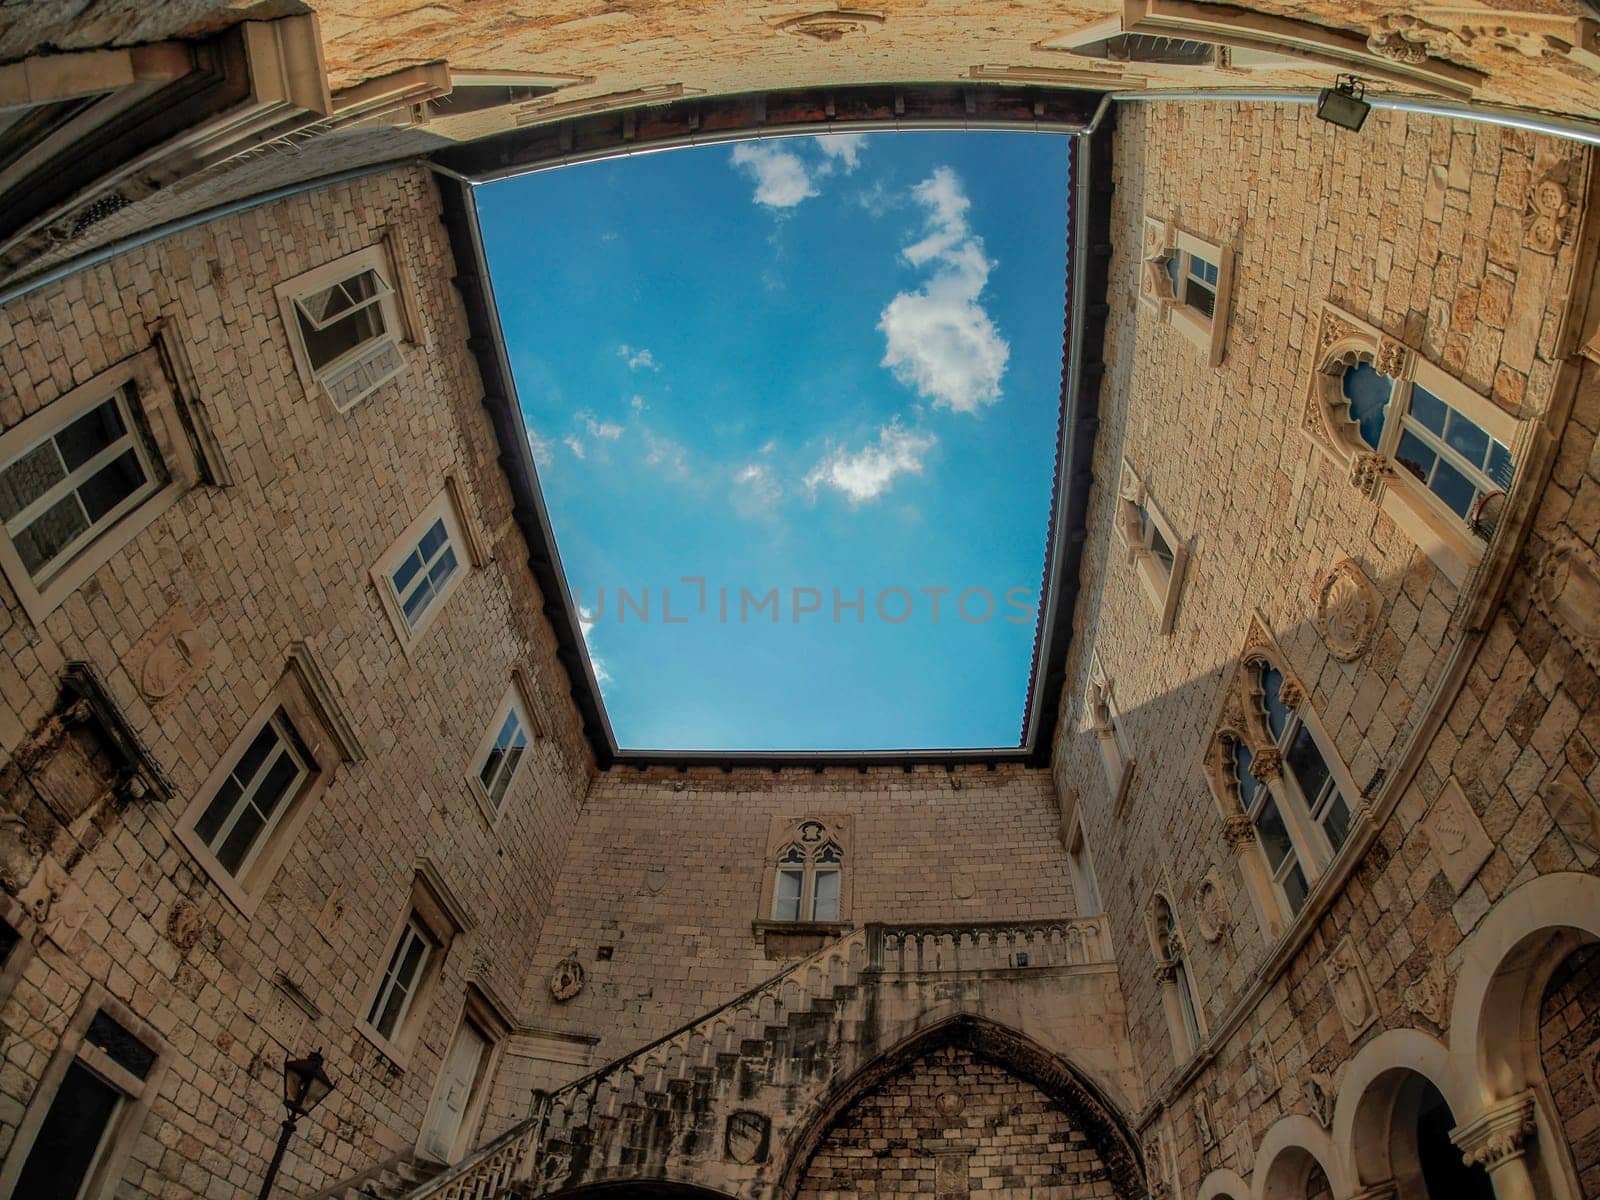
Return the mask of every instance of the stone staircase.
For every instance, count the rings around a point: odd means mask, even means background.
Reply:
[[[334,1188],[317,1194],[314,1200],[398,1200],[417,1191],[446,1170],[445,1164],[418,1158],[411,1152],[382,1163],[361,1175],[346,1180]]]
[[[903,1040],[907,1031],[982,1008],[982,988],[1066,978],[1087,968],[1114,974],[1103,916],[1016,922],[866,925],[697,1019],[549,1094],[536,1094],[533,1113],[452,1168],[402,1194],[405,1200],[498,1200],[513,1194],[521,1200],[597,1183],[706,1177],[713,1166],[725,1189],[731,1179],[752,1200],[775,1194],[796,1142],[847,1079]]]

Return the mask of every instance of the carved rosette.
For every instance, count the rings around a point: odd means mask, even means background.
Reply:
[[[1524,231],[1527,246],[1540,253],[1555,254],[1568,236],[1573,210],[1569,192],[1571,162],[1566,156],[1552,157],[1537,172],[1529,190],[1524,217]]]
[[[583,989],[586,977],[584,967],[572,956],[559,961],[552,974],[549,985],[552,998],[559,1003],[563,1003],[576,997]]]
[[[1528,1138],[1535,1133],[1536,1126],[1532,1092],[1525,1092],[1487,1110],[1483,1115],[1452,1130],[1450,1134],[1451,1140],[1462,1152],[1466,1166],[1482,1166],[1491,1172],[1522,1155],[1525,1151]]]
[[[884,24],[885,18],[880,14],[858,10],[835,9],[819,11],[788,19],[778,24],[777,29],[827,44],[837,42],[847,36],[867,32]]]
[[[1340,662],[1352,662],[1362,657],[1370,647],[1376,633],[1381,610],[1376,590],[1359,566],[1349,559],[1344,559],[1329,569],[1317,583],[1315,620],[1330,653]]]
[[[1209,872],[1196,889],[1194,904],[1196,923],[1202,938],[1209,943],[1218,942],[1229,923],[1229,913],[1218,873],[1214,869]]]

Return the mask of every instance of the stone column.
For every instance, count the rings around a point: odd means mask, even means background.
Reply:
[[[1531,1172],[1525,1157],[1526,1142],[1535,1133],[1534,1100],[1531,1090],[1494,1104],[1477,1117],[1460,1125],[1449,1133],[1451,1140],[1462,1152],[1468,1166],[1483,1166],[1488,1172],[1498,1200],[1538,1200]]]

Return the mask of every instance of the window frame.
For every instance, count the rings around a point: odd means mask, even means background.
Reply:
[[[454,487],[446,486],[401,532],[371,570],[371,577],[396,635],[409,655],[446,607],[450,597],[473,568],[482,564],[474,542],[467,536],[466,519],[456,499]],[[419,546],[423,534],[442,519],[448,544],[456,553],[457,567],[436,590],[435,598],[427,604],[415,625],[408,620],[402,606],[402,598],[392,579],[394,572]]]
[[[147,476],[145,485],[118,504],[111,515],[84,532],[91,534],[38,579],[26,568],[7,531],[0,524],[0,569],[32,623],[41,626],[47,617],[199,481],[199,472],[175,398],[153,348],[126,359],[52,400],[0,434],[0,464],[9,465],[109,399],[116,398],[133,447]]]
[[[1510,496],[1527,461],[1526,444],[1529,421],[1518,418],[1426,359],[1423,355],[1328,301],[1322,302],[1317,353],[1308,389],[1302,431],[1331,461],[1348,472],[1350,483],[1379,506],[1454,583],[1461,585],[1486,555],[1490,541],[1398,461],[1397,448],[1411,418],[1414,389],[1421,387],[1505,447],[1511,459],[1512,483],[1502,495]],[[1343,392],[1344,374],[1364,360],[1392,383],[1378,446],[1373,448],[1361,437]]]
[[[1096,737],[1107,785],[1111,793],[1113,813],[1120,814],[1126,802],[1137,761],[1115,697],[1113,682],[1108,677],[1096,651],[1091,651],[1089,678],[1085,696],[1085,709]]]
[[[492,829],[497,827],[509,806],[514,789],[541,736],[541,726],[531,718],[532,706],[520,670],[515,670],[512,681],[496,709],[470,760],[464,778],[478,808]],[[525,738],[523,751],[503,789],[498,804],[482,780],[482,770],[497,742],[499,734],[511,712],[516,714]]]
[[[1162,992],[1162,1002],[1172,1045],[1175,1067],[1191,1061],[1205,1043],[1209,1033],[1203,1009],[1200,1003],[1188,965],[1187,946],[1169,889],[1161,888],[1152,894],[1147,912],[1147,928],[1152,954],[1156,961],[1156,976]],[[1170,921],[1163,922],[1160,915],[1163,906]]]
[[[176,837],[227,899],[247,917],[253,915],[315,805],[336,776],[340,762],[353,757],[331,728],[319,702],[293,663],[227,746],[179,819],[176,826]],[[228,870],[195,827],[256,736],[281,714],[288,721],[309,760],[309,771],[298,781],[294,794],[280,802],[270,822],[258,834],[237,874]]]
[[[408,368],[401,344],[414,341],[400,282],[402,278],[384,240],[344,255],[277,285],[275,291],[295,367],[307,395],[326,399],[336,412],[349,413],[385,385],[403,376]],[[383,320],[383,331],[320,367],[314,365],[299,321],[305,300],[370,270],[381,284],[381,292],[359,308],[376,306]],[[393,348],[395,364],[362,385],[356,395],[340,400],[332,388],[354,373],[359,364],[386,344]],[[354,308],[337,319],[354,314]]]
[[[356,1029],[399,1069],[405,1070],[427,1020],[450,951],[456,939],[470,930],[474,924],[431,860],[421,860],[415,870],[407,899],[390,931],[371,980],[360,996]],[[387,973],[405,936],[414,928],[420,931],[430,948],[418,970],[417,981],[390,1035],[386,1035],[370,1020],[385,984]]]
[[[1173,223],[1146,216],[1140,296],[1161,322],[1172,327],[1204,353],[1209,366],[1218,368],[1224,359],[1227,328],[1230,322],[1235,254],[1230,247],[1206,239]],[[1216,280],[1203,283],[1213,298],[1210,314],[1189,300],[1187,294],[1196,260],[1214,269]]]
[[[1104,904],[1086,833],[1080,816],[1074,815],[1065,847],[1068,858],[1069,876],[1073,885],[1077,916],[1095,916],[1104,913]],[[1082,902],[1085,893],[1094,899],[1093,911],[1086,911]]]
[[[100,1200],[115,1193],[173,1057],[170,1046],[157,1030],[97,983],[89,983],[78,1006],[29,1101],[0,1171],[0,1197],[12,1197],[36,1140],[72,1065],[79,1063],[121,1095],[96,1148],[80,1192],[80,1200]],[[155,1056],[151,1068],[142,1079],[111,1060],[109,1056],[87,1041],[90,1026],[101,1011],[141,1042]]]
[[[755,929],[771,946],[773,935],[837,931],[850,926],[855,872],[853,864],[853,818],[849,814],[814,814],[798,818],[776,815],[769,819],[761,887],[757,897]],[[829,920],[815,917],[816,875],[833,871],[838,875],[838,913]],[[785,869],[801,874],[801,888],[797,918],[793,919],[778,916],[779,885]],[[798,848],[805,859],[801,864],[785,864],[779,861],[790,848]],[[830,845],[836,848],[840,859],[836,864],[820,863],[819,856]],[[819,827],[814,839],[807,838],[807,826]]]
[[[1156,616],[1158,633],[1164,636],[1173,632],[1190,554],[1187,540],[1181,536],[1151,494],[1150,488],[1128,461],[1123,459],[1114,529],[1139,577],[1143,591]],[[1167,566],[1155,551],[1155,538],[1158,534],[1170,552],[1173,561]]]
[[[800,841],[791,842],[782,849],[774,866],[774,885],[768,919],[773,922],[792,925],[803,924],[838,924],[842,919],[844,869],[844,848],[825,831],[814,850],[807,851]],[[823,875],[834,875],[840,880],[835,902],[838,909],[832,917],[817,916],[817,879]],[[786,876],[800,875],[801,887],[796,900],[796,917],[786,917],[779,914],[782,881]],[[838,853],[837,862],[823,862],[822,857],[830,847]],[[790,852],[799,853],[803,860],[798,866],[785,858]]]

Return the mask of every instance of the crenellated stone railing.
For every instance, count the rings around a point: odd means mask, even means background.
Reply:
[[[1113,962],[1104,916],[1030,920],[867,924],[719,1007],[552,1093],[537,1093],[532,1114],[445,1172],[408,1194],[407,1200],[499,1200],[514,1188],[519,1197],[537,1196],[585,1183],[625,1177],[630,1166],[721,1151],[726,1109],[753,1106],[752,1088],[823,1092],[828,1084],[854,1068],[863,991],[881,981],[911,977],[1095,966]]]

